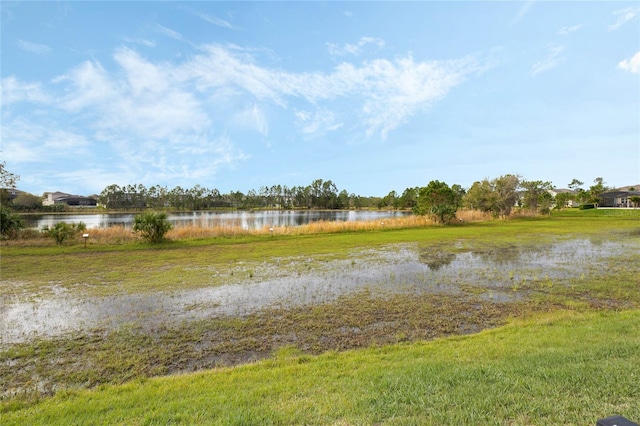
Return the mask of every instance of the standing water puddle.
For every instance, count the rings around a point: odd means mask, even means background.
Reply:
[[[640,245],[628,241],[624,243],[606,241],[595,243],[584,238],[534,247],[483,250],[456,249],[452,252],[406,244],[375,249],[354,251],[348,260],[331,260],[300,271],[303,261],[289,259],[289,266],[262,265],[255,275],[266,279],[252,277],[241,283],[191,290],[83,298],[58,287],[52,296],[26,301],[0,296],[0,347],[38,337],[54,337],[70,332],[101,329],[107,331],[134,323],[151,329],[156,326],[216,316],[245,315],[261,309],[275,307],[290,307],[334,301],[341,296],[365,290],[383,295],[392,292],[424,292],[460,294],[464,286],[475,286],[490,290],[491,300],[502,301],[522,297],[516,290],[519,282],[557,282],[580,277],[581,273],[603,274],[608,258],[624,254],[640,254]]]

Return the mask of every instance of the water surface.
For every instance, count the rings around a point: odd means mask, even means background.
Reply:
[[[267,226],[298,226],[318,221],[365,221],[407,216],[412,214],[404,211],[348,211],[340,210],[332,211],[300,210],[268,210],[264,211],[206,211],[178,212],[168,214],[168,220],[175,226],[226,227],[240,227],[251,230],[262,229]],[[115,213],[93,214],[48,214],[26,215],[22,216],[26,227],[32,229],[41,229],[46,226],[51,227],[60,222],[71,223],[83,222],[89,228],[105,228],[116,225],[128,228],[132,227],[135,214],[127,213]]]

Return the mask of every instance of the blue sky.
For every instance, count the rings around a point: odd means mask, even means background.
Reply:
[[[101,192],[108,184],[134,184],[218,188],[221,192],[242,191],[273,185],[309,185],[314,179],[332,180],[339,189],[362,195],[382,195],[439,180],[468,187],[475,181],[514,172],[529,180],[546,180],[564,188],[575,177],[589,184],[599,175],[611,186],[640,184],[640,2],[552,2],[548,1],[436,2],[1,2],[1,65],[2,91],[1,156],[8,170],[21,176],[18,188],[36,194],[56,190],[87,195]]]

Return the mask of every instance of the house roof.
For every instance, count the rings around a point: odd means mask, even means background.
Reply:
[[[640,190],[633,191],[623,190],[611,190],[613,191],[608,191],[598,194],[601,196],[623,196],[621,195],[628,196],[640,196]]]
[[[89,196],[89,197],[82,195],[76,195],[58,191],[54,192],[45,192],[44,195],[47,196],[51,195],[52,200],[58,200],[70,198],[97,198],[95,197]]]
[[[640,184],[636,184],[638,185],[631,185],[623,187],[618,188],[615,190],[620,191],[630,191],[632,187],[633,189],[634,187],[634,191],[640,191]]]
[[[58,191],[54,191],[56,192],[45,192],[44,194],[45,196],[49,196],[49,195],[54,199],[55,199],[72,195],[70,194]]]
[[[15,188],[0,188],[1,189],[7,191],[9,201],[14,199],[19,195],[26,192]]]

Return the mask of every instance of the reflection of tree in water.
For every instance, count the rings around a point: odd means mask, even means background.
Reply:
[[[430,249],[428,250],[424,250],[420,252],[419,257],[420,261],[428,266],[430,270],[435,271],[439,270],[443,267],[448,265],[454,261],[456,257],[456,254],[444,251],[440,251],[436,249]]]
[[[468,247],[461,251],[468,252],[485,264],[501,265],[505,266],[516,263],[525,262],[540,256],[549,256],[551,245],[543,244],[528,244],[522,245],[511,244],[507,245],[499,245]],[[420,250],[419,255],[420,262],[425,264],[433,271],[437,271],[450,264],[456,259],[457,255],[455,252],[460,250],[460,248],[431,246]]]

